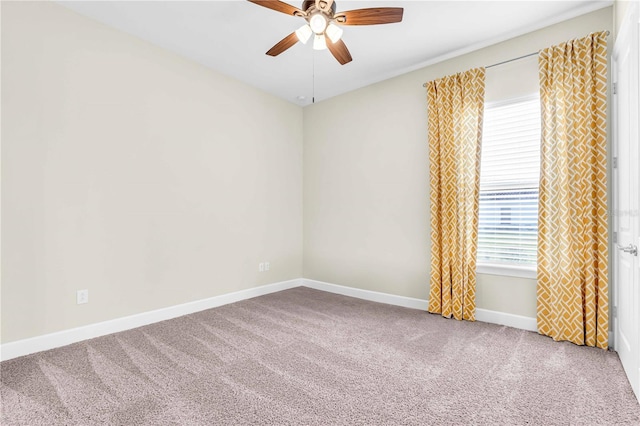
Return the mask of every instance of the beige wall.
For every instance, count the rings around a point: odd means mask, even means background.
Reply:
[[[8,342],[302,276],[302,109],[51,3],[2,3],[2,343]],[[89,288],[90,303],[76,306],[75,291]],[[271,261],[271,272],[258,273],[257,266],[260,261]]]
[[[429,266],[429,226],[426,95],[422,86],[424,82],[479,66],[484,66],[530,53],[549,46],[599,30],[611,30],[613,9],[609,7],[475,52],[415,71],[305,108],[304,119],[304,277],[358,288],[424,299],[428,298]],[[535,280],[484,275],[478,275],[477,306],[481,308],[531,317],[535,317]],[[493,78],[504,79],[505,84],[517,82],[521,75],[513,70],[514,65],[492,68]]]
[[[425,81],[467,69],[516,57],[596,30],[611,29],[612,12],[610,8],[328,100],[302,109],[51,3],[2,3],[2,235],[1,342],[8,342],[302,276],[343,285],[424,299],[428,296],[429,235]],[[529,316],[535,316],[535,280],[479,274],[477,301],[480,308]],[[491,69],[486,80],[494,95],[529,93],[532,87],[521,84],[535,59]],[[75,305],[75,290],[90,289],[90,304]],[[257,262],[271,261],[271,272],[257,273]]]

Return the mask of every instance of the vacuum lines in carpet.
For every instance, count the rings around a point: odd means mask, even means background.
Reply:
[[[371,302],[300,287],[0,363],[1,425],[463,425],[640,425],[640,409],[616,353],[558,342],[531,332],[485,323],[460,322],[416,310]]]

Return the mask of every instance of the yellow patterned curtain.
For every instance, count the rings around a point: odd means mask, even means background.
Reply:
[[[606,32],[600,32],[581,39],[573,40],[541,51],[539,55],[539,69],[542,116],[541,170],[539,208],[537,319],[539,332],[556,340],[565,340],[581,345],[595,346],[606,349],[608,345],[608,245],[606,179],[606,77],[607,73]]]
[[[429,312],[438,313],[447,318],[452,316],[456,319],[475,320],[476,259],[479,197],[480,154],[484,103],[485,68],[478,68],[427,83],[430,180],[431,267]]]

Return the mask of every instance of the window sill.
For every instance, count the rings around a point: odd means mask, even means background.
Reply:
[[[537,272],[536,267],[518,266],[495,264],[477,264],[476,271],[479,274],[484,274],[515,277],[533,279],[537,279]]]

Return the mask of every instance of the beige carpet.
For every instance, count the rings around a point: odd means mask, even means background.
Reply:
[[[615,353],[556,342],[533,333],[496,325],[449,320],[420,311],[373,303],[304,288],[296,288],[132,330],[1,363],[1,425],[240,425],[244,424],[309,425],[456,425],[468,424],[497,425],[640,425],[640,409]]]

